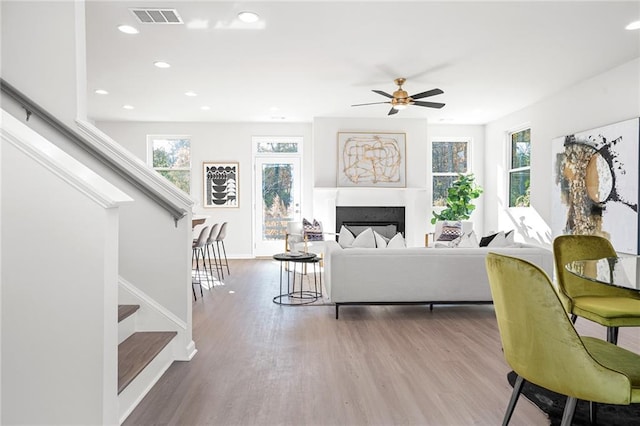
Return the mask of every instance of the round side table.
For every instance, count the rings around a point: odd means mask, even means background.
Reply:
[[[312,303],[318,300],[322,296],[321,285],[322,287],[321,272],[316,270],[317,266],[321,260],[315,253],[288,252],[273,255],[273,259],[280,262],[280,290],[278,295],[273,297],[273,302],[282,305],[300,305]],[[303,287],[303,267],[313,264],[314,283],[314,287],[312,291],[311,287],[311,283],[309,279],[309,287],[306,291]],[[292,271],[288,266],[286,273],[287,275],[286,292],[283,292],[283,274],[285,265],[293,265]],[[296,289],[296,271],[298,264],[301,267],[299,289]],[[318,286],[319,281],[320,287]]]

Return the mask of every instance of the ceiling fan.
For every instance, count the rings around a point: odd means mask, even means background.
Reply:
[[[397,78],[393,81],[398,85],[398,90],[394,91],[392,95],[380,90],[371,90],[374,92],[391,99],[390,101],[358,104],[352,105],[353,106],[359,106],[388,103],[392,105],[388,115],[396,114],[399,110],[404,109],[408,106],[411,105],[434,108],[441,108],[446,105],[444,103],[417,101],[419,99],[437,95],[444,93],[442,90],[437,88],[423,92],[410,96],[408,94],[402,87],[406,80],[405,78]]]

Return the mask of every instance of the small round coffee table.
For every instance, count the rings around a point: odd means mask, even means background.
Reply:
[[[321,288],[322,284],[320,272],[317,273],[316,267],[319,263],[320,259],[315,253],[290,252],[273,255],[273,259],[280,262],[280,290],[278,295],[273,298],[273,302],[282,305],[300,305],[312,303],[318,300],[322,295]],[[299,271],[300,277],[299,289],[296,290],[296,268],[299,263],[302,269],[303,266],[313,264],[314,283],[314,287],[312,291],[310,280],[308,289],[304,291],[303,284],[303,271]],[[287,269],[287,287],[286,292],[283,292],[283,273],[285,265],[293,264],[293,270]],[[318,286],[319,281],[320,287]]]

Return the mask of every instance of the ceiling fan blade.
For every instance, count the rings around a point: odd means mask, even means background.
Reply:
[[[445,93],[440,89],[436,88],[431,90],[416,94],[411,96],[412,99],[419,99],[423,98],[437,95]]]
[[[418,106],[426,107],[437,108],[439,109],[445,106],[445,104],[443,103],[428,102],[420,101],[415,101],[411,104]]]
[[[371,90],[376,93],[392,99],[393,99],[393,95],[391,95],[383,91],[379,90]]]
[[[387,101],[385,102],[379,102],[369,103],[357,104],[351,105],[352,107],[357,106],[371,105],[378,104],[387,104],[392,103]]]
[[[389,112],[388,115],[392,115],[397,113],[398,111],[398,110],[392,107]]]

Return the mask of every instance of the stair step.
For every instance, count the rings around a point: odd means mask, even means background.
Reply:
[[[118,394],[120,394],[134,379],[162,350],[173,338],[178,332],[137,332],[118,345]]]
[[[122,321],[137,311],[140,307],[140,305],[118,305],[118,322]]]

